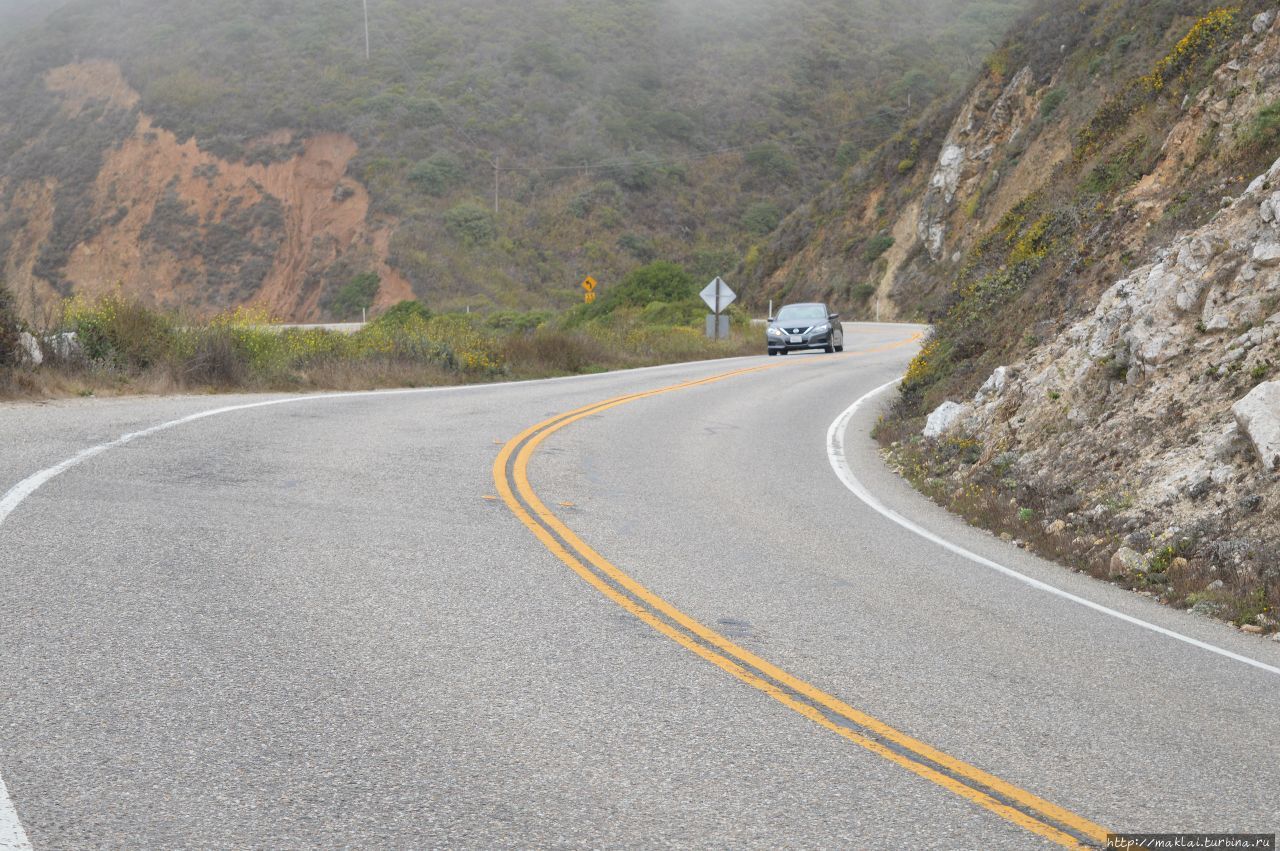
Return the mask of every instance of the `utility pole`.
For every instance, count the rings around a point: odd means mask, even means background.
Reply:
[[[366,61],[370,60],[370,43],[368,17],[368,0],[363,0],[365,37],[366,47]]]
[[[494,205],[493,209],[495,217],[498,215],[500,163],[499,159],[496,155],[492,161],[494,172]]]

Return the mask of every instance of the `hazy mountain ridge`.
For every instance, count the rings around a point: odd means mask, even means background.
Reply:
[[[148,0],[70,3],[13,45],[0,62],[0,211],[0,247],[7,259],[4,275],[16,291],[98,291],[121,282],[131,291],[175,298],[168,279],[70,277],[65,260],[115,216],[92,197],[94,155],[128,139],[136,113],[228,164],[285,162],[300,154],[306,138],[332,132],[350,137],[357,147],[346,176],[370,193],[369,229],[386,232],[385,260],[418,296],[435,305],[555,306],[571,302],[575,282],[588,272],[607,282],[655,256],[680,260],[702,275],[731,270],[780,217],[941,92],[957,90],[975,71],[975,48],[1002,30],[1023,0],[754,2],[684,4],[661,0],[497,4],[370,1],[370,58],[365,60],[361,4],[291,0],[152,3]],[[128,112],[106,107],[69,116],[42,81],[52,69],[97,60],[115,62],[140,99]],[[13,199],[54,181],[52,223],[29,273],[11,252],[21,214]],[[323,289],[304,314],[319,316],[346,274],[361,272],[359,258],[341,258],[346,266],[310,269],[310,286]],[[227,300],[215,288],[195,305],[217,308]],[[164,253],[153,241],[138,248],[146,256]],[[187,238],[208,239],[203,222]]]

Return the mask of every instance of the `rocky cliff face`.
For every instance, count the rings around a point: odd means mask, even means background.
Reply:
[[[949,127],[915,218],[918,249],[911,266],[954,276],[936,316],[938,332],[908,373],[903,398],[881,432],[900,466],[937,499],[1048,554],[1168,601],[1224,616],[1252,632],[1280,629],[1280,386],[1280,159],[1280,22],[1275,8],[1239,15],[1216,9],[1198,19],[1159,61],[1134,62],[1136,75],[1054,130],[1046,119],[1050,93],[1070,79],[1070,62],[1039,76],[1048,82],[1033,92],[1015,75],[979,122],[977,93]]]
[[[976,88],[961,110],[943,144],[918,213],[913,213],[916,220],[915,232],[933,262],[944,260],[957,199],[971,199],[981,192],[983,182],[996,176],[1003,165],[1002,149],[1021,134],[1035,117],[1039,101],[1035,94],[1031,68],[1024,67],[999,91],[999,95],[991,102],[995,79]],[[1039,168],[1047,164],[1038,160]]]
[[[827,298],[864,317],[936,319],[953,304],[984,240],[1004,225],[1015,208],[1063,211],[1081,241],[1073,287],[1062,289],[1069,309],[1082,310],[1141,253],[1152,250],[1180,227],[1197,224],[1242,175],[1215,159],[1221,150],[1235,147],[1260,112],[1276,101],[1278,41],[1274,3],[1250,2],[1228,15],[1229,25],[1217,25],[1220,3],[1198,0],[1155,8],[1135,0],[1097,0],[1087,3],[1043,0],[987,62],[964,101],[940,106],[848,170],[842,181],[789,218],[747,264],[752,297],[782,299]]]
[[[1279,160],[1206,225],[1180,237],[1106,291],[1094,311],[1016,363],[999,367],[970,400],[946,402],[944,425],[933,429],[935,438],[978,440],[982,451],[976,463],[955,473],[958,481],[998,469],[1035,493],[1051,495],[1040,523],[1065,522],[1059,534],[1083,536],[1078,544],[1109,561],[1118,533],[1124,545],[1150,559],[1166,547],[1189,549],[1199,541],[1236,569],[1250,562],[1260,571],[1273,570],[1280,533],[1280,384],[1274,380],[1280,360],[1280,169]]]
[[[297,321],[319,318],[324,297],[359,273],[374,272],[380,276],[379,306],[413,297],[408,282],[386,263],[392,225],[370,220],[368,191],[345,173],[358,148],[350,138],[333,133],[298,140],[285,130],[257,142],[257,147],[272,154],[252,163],[225,161],[155,125],[138,107],[139,97],[112,63],[97,61],[64,66],[47,73],[42,84],[58,97],[60,115],[49,123],[64,132],[90,133],[108,128],[115,134],[105,152],[86,149],[69,158],[38,150],[54,140],[41,139],[16,156],[8,178],[0,185],[0,218],[10,226],[1,243],[0,267],[22,315],[37,321],[61,299],[74,292],[91,296],[119,289],[153,304],[208,313],[246,304],[262,306],[275,315]]]

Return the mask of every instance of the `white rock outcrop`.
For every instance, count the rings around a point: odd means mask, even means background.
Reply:
[[[62,332],[48,337],[46,341],[54,358],[65,362],[82,359],[84,355],[83,345],[79,340],[78,335],[74,332]]]
[[[1023,359],[995,369],[965,406],[949,403],[932,412],[924,434],[935,438],[959,426],[983,443],[982,459],[971,475],[1002,476],[995,459],[1013,459],[1014,478],[1042,494],[1052,494],[1086,521],[1121,531],[1123,543],[1140,553],[1148,545],[1135,542],[1173,527],[1215,530],[1228,521],[1242,528],[1280,528],[1280,494],[1275,473],[1280,467],[1280,266],[1269,265],[1274,245],[1280,242],[1280,160],[1200,228],[1180,235],[1105,290],[1092,311],[1037,346]],[[1127,551],[1114,563],[1117,570],[1135,572],[1138,561]]]
[[[1039,103],[1031,67],[1024,67],[1003,86],[998,97],[984,113],[982,102],[986,96],[986,89],[981,86],[973,93],[951,128],[941,150],[922,201],[916,227],[917,235],[934,261],[941,261],[946,255],[947,218],[958,193],[983,173],[983,165],[989,161],[998,146],[1017,136],[1033,118]]]
[[[1247,436],[1264,467],[1273,470],[1280,470],[1280,381],[1271,381],[1260,384],[1244,397],[1233,405],[1232,410],[1241,432]]]
[[[975,402],[980,404],[989,400],[1000,396],[1004,393],[1008,380],[1008,368],[1004,366],[998,366],[979,389],[975,397]]]
[[[935,438],[939,437],[954,427],[957,423],[969,410],[968,406],[949,401],[941,403],[929,416],[922,433],[925,438]]]
[[[18,336],[18,353],[20,361],[29,365],[38,366],[44,362],[44,356],[38,340],[28,332],[21,332]]]

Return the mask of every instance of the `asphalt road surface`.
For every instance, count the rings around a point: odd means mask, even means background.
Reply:
[[[886,508],[979,555],[1111,610],[1102,612],[1000,573],[908,531],[855,496],[833,470],[827,429],[854,400],[900,375],[917,344],[913,326],[848,325],[845,353],[746,358],[525,384],[300,399],[221,412],[113,444],[122,436],[210,410],[289,397],[191,397],[0,406],[0,562],[0,839],[34,849],[561,847],[1025,848],[1101,842],[1107,830],[1265,832],[1280,829],[1280,675],[1216,651],[1280,668],[1280,647],[1047,564],[961,523],[924,500],[883,467],[868,436],[877,404],[859,409],[844,436],[849,470]],[[96,446],[107,446],[41,483],[27,478]],[[1117,612],[1213,646],[1209,650],[1116,617]]]

